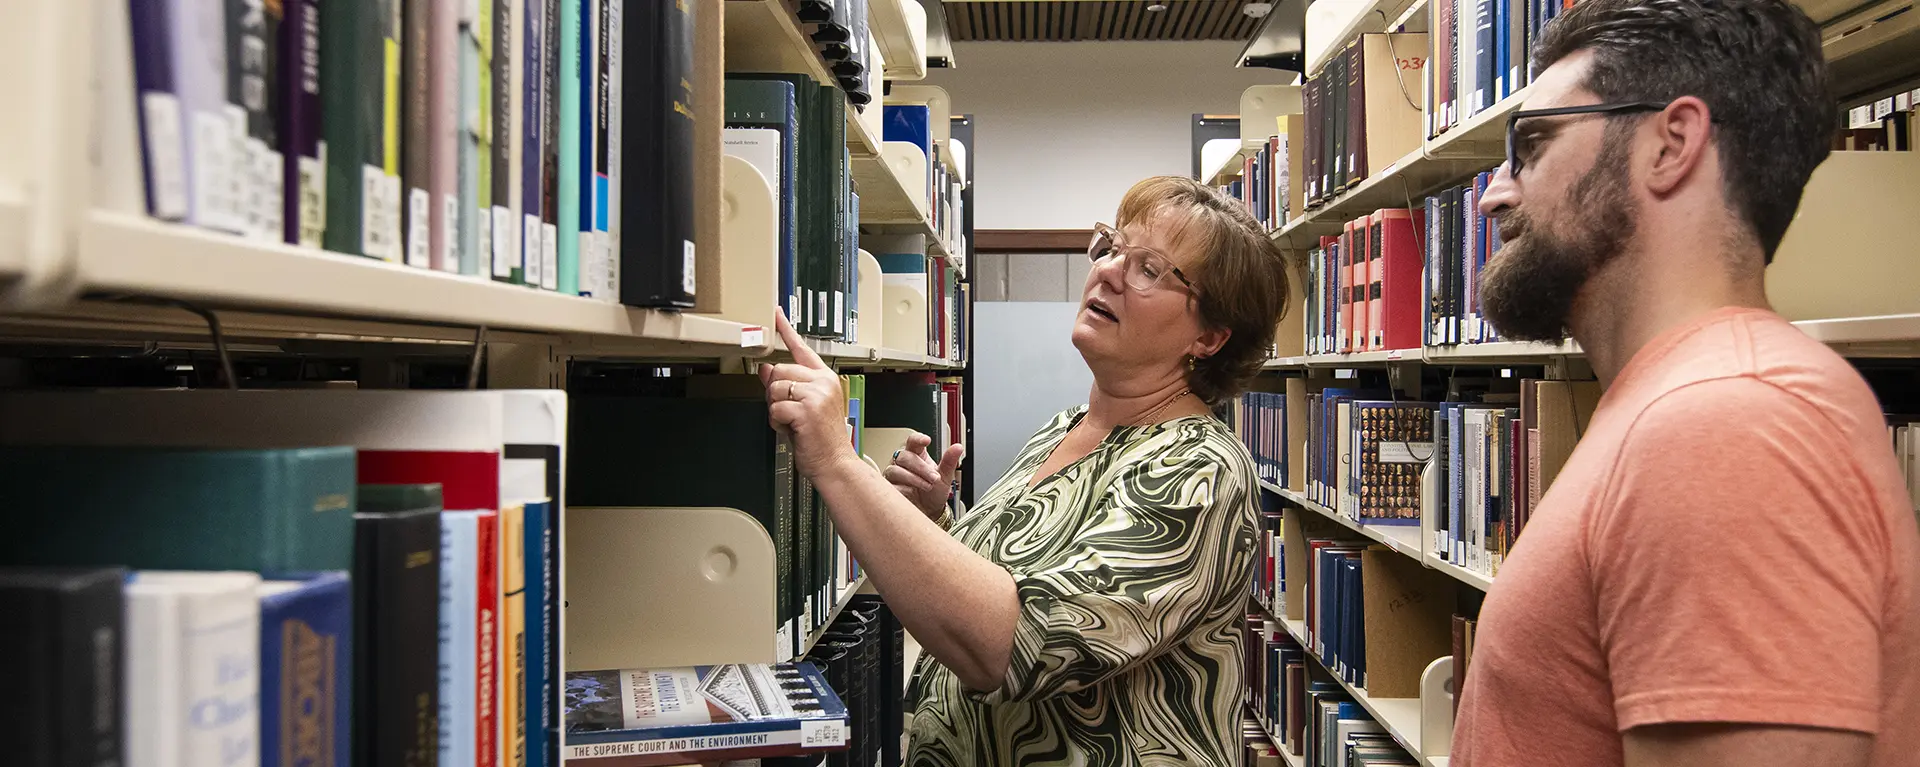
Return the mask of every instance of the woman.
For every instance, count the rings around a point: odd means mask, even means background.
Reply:
[[[1258,487],[1248,451],[1208,407],[1233,397],[1259,369],[1286,301],[1283,258],[1240,203],[1185,178],[1161,177],[1139,182],[1122,200],[1115,229],[1101,225],[1088,254],[1094,260],[1071,337],[1096,380],[1087,405],[1061,413],[1032,438],[1010,469],[948,533],[928,520],[943,510],[960,449],[949,447],[936,467],[919,438],[881,476],[864,464],[848,445],[839,380],[781,320],[777,325],[798,363],[761,366],[774,426],[793,434],[797,463],[832,509],[836,528],[899,619],[927,652],[915,673],[908,764],[915,766],[1049,764],[1237,764],[1244,683],[1239,624],[1249,600]]]

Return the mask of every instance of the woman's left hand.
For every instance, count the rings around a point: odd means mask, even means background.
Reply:
[[[760,365],[759,372],[768,399],[771,425],[776,429],[791,436],[797,464],[805,476],[812,478],[836,464],[848,460],[857,461],[847,430],[846,403],[839,375],[816,354],[793,329],[782,311],[776,310],[776,329],[794,358],[794,363]]]

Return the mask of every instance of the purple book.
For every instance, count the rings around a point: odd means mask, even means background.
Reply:
[[[325,191],[319,153],[321,140],[320,57],[320,0],[284,0],[284,16],[280,26],[280,61],[275,85],[281,92],[279,115],[284,187],[283,211],[285,243],[321,248],[325,225],[323,204]]]
[[[168,220],[182,220],[188,211],[180,105],[175,91],[171,50],[170,10],[165,0],[129,0],[129,19],[133,49],[134,73],[138,103],[136,111],[140,127],[144,183],[148,212],[155,217]]]
[[[546,5],[540,0],[529,0],[524,4],[526,31],[521,62],[525,69],[523,84],[522,210],[523,242],[522,270],[515,281],[537,286],[543,282],[542,263],[543,156],[542,141],[546,115],[543,92]]]

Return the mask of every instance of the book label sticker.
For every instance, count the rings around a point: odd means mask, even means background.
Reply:
[[[285,213],[284,156],[270,147],[263,141],[254,141],[260,185],[264,226],[262,232],[263,238],[276,242],[285,241]]]
[[[1378,459],[1381,463],[1398,464],[1415,464],[1424,463],[1433,457],[1434,442],[1381,441],[1378,450]]]
[[[407,265],[418,268],[430,268],[430,219],[431,197],[425,189],[413,188],[408,190],[407,209],[407,238],[405,250],[405,261]]]
[[[538,255],[543,252],[541,219],[536,214],[523,214],[524,245],[523,253]],[[543,260],[537,257],[525,259],[523,263],[523,278],[526,284],[536,286],[543,284]]]
[[[232,212],[232,144],[230,124],[221,112],[189,111],[191,147],[191,191],[195,224],[225,230],[233,229],[235,221]]]
[[[1894,110],[1894,100],[1891,96],[1876,102],[1873,106],[1873,120],[1878,121],[1882,120],[1891,115]]]
[[[482,258],[489,258],[493,250],[493,228],[489,225],[490,219],[490,209],[486,207],[477,207],[476,212],[476,228],[478,237],[477,252],[473,259],[478,267],[477,261]]]
[[[822,748],[844,746],[847,742],[847,728],[841,720],[807,719],[800,722],[801,731],[801,746],[808,748]]]
[[[683,241],[682,266],[682,291],[691,297],[696,294],[696,255],[695,246],[692,241]]]
[[[511,219],[511,211],[505,206],[496,205],[491,208],[491,226],[496,233],[490,255],[492,276],[503,278],[510,277],[513,263],[520,255],[520,249],[516,247],[518,231]]]
[[[765,345],[765,328],[757,326],[749,326],[741,329],[740,347],[753,347]]]
[[[299,244],[306,247],[321,247],[325,225],[326,143],[320,141],[316,157],[300,157],[298,163],[299,189],[298,230]]]
[[[558,290],[557,271],[557,259],[558,230],[556,225],[548,223],[542,225],[542,246],[541,257],[543,261],[540,287],[549,290]]]
[[[141,106],[145,120],[147,169],[150,196],[148,201],[151,213],[158,218],[177,220],[188,214],[188,196],[183,158],[180,105],[172,93],[148,92],[141,95]]]
[[[460,211],[458,194],[446,194],[443,201],[444,212],[441,223],[442,245],[440,257],[440,270],[448,272],[458,272],[458,254]]]
[[[384,206],[380,202],[383,195],[385,174],[379,166],[363,165],[361,212],[362,253],[369,257],[385,259],[387,255],[384,246],[385,227],[381,217]]]

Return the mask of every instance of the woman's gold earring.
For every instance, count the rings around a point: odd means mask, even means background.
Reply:
[[[1187,366],[1190,371],[1194,370],[1196,366],[1197,358],[1190,355],[1187,359]]]

